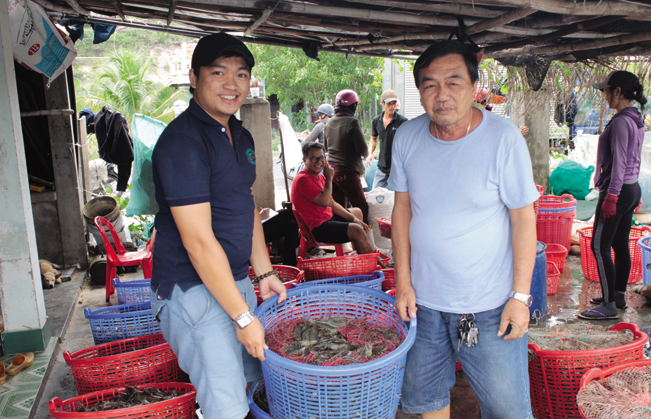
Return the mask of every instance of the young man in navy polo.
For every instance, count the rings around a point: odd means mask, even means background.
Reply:
[[[234,116],[247,97],[254,58],[244,43],[229,35],[221,33],[202,37],[194,51],[189,76],[193,97],[188,108],[164,130],[155,147],[152,160],[156,198],[160,208],[156,216],[157,233],[152,278],[152,307],[160,321],[163,335],[178,357],[180,367],[188,374],[197,391],[197,399],[205,419],[241,419],[247,415],[246,385],[262,378],[259,360],[264,360],[264,328],[251,311],[256,307],[256,296],[248,273],[249,261],[260,281],[260,291],[264,300],[279,293],[279,302],[286,298],[285,288],[273,270],[266,250],[262,226],[251,191],[256,175],[254,142],[250,134]]]

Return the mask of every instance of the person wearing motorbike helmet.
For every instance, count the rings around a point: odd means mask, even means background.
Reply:
[[[334,116],[335,110],[333,106],[329,104],[321,104],[318,108],[314,114],[319,118],[317,123],[314,128],[306,138],[304,141],[309,142],[307,143],[317,141],[323,144],[324,140],[324,135],[323,131],[328,120]]]
[[[360,179],[365,173],[363,158],[367,157],[369,152],[359,120],[354,116],[357,106],[361,102],[356,92],[349,89],[340,91],[336,96],[335,103],[335,116],[328,120],[324,129],[325,145],[328,152],[327,160],[334,170],[332,198],[346,209],[348,201],[354,207],[361,208],[363,215],[363,222],[368,224],[368,206]]]

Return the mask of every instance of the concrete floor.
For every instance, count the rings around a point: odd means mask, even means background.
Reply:
[[[61,338],[60,349],[55,358],[52,369],[38,404],[35,418],[44,419],[49,417],[47,402],[54,397],[59,397],[64,400],[77,395],[76,389],[69,367],[64,363],[63,350],[72,352],[94,345],[88,320],[83,316],[83,308],[88,307],[94,309],[107,306],[104,297],[104,287],[92,284],[87,281],[81,288],[70,317],[68,326]],[[600,295],[601,291],[598,283],[584,278],[581,267],[581,259],[576,256],[569,256],[563,273],[559,279],[557,294],[548,297],[548,312],[539,325],[577,322],[576,313],[591,307],[589,301],[592,297]],[[479,419],[481,415],[476,398],[464,374],[460,371],[457,375],[457,382],[451,393],[451,419]],[[643,298],[629,292],[627,298],[629,307],[625,310],[620,310],[620,320],[597,323],[613,325],[620,321],[635,323],[648,333],[651,329],[651,308],[644,304]],[[67,304],[58,298],[56,302],[61,313],[66,312],[72,302],[70,299],[75,298],[67,289],[79,286],[73,283],[66,288]],[[142,279],[142,271],[136,273],[121,275],[120,280]],[[421,415],[412,415],[399,412],[396,419],[419,419]],[[111,304],[117,304],[115,293],[111,299]],[[58,320],[59,324],[66,324]]]

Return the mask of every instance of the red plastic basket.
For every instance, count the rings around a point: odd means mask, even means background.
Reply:
[[[396,291],[395,287],[394,289],[392,289],[388,291],[386,291],[386,293],[394,297],[395,297]]]
[[[554,262],[549,262],[548,260],[547,265],[547,295],[552,295],[556,293],[558,284],[558,280],[561,273]]]
[[[79,394],[138,384],[187,381],[187,377],[178,365],[177,357],[161,334],[155,334],[110,342],[94,346],[72,353],[65,351],[63,355],[66,362],[71,368]]]
[[[555,263],[560,273],[564,270],[566,258],[568,254],[568,250],[565,246],[555,243],[551,243],[547,245],[545,252],[548,262],[552,262]]]
[[[575,211],[566,213],[550,214],[545,214],[539,213],[536,221],[537,237],[538,241],[541,241],[546,244],[560,244],[569,250],[571,243],[572,224],[575,217]]]
[[[377,218],[378,225],[380,229],[380,234],[381,236],[386,238],[391,239],[391,229],[392,225],[391,222],[387,221],[391,218],[389,217],[384,217],[380,218]]]
[[[540,195],[540,196],[537,200],[533,202],[534,210],[537,218],[539,206],[540,201],[540,197],[541,197],[543,196],[544,190],[542,186],[540,185],[536,185],[536,187]]]
[[[583,389],[587,388],[590,382],[597,380],[603,380],[617,372],[628,369],[642,368],[651,366],[651,359],[644,359],[642,360],[629,362],[604,369],[596,368],[589,370],[582,378],[580,382],[580,387],[579,394]],[[581,405],[579,405],[578,408],[582,419],[594,419],[590,416],[587,416],[582,410]]]
[[[58,397],[50,400],[49,405],[50,415],[55,419],[143,419],[147,418],[166,419],[193,419],[195,413],[196,391],[192,384],[184,383],[158,383],[156,384],[146,384],[135,386],[139,389],[147,387],[156,387],[162,390],[170,391],[174,390],[181,395],[172,399],[146,405],[122,409],[99,412],[92,412],[82,413],[77,411],[82,405],[90,407],[104,400],[110,400],[116,397],[117,391],[125,391],[125,387],[99,391],[82,395],[63,401]]]
[[[389,268],[380,270],[384,273],[385,279],[382,284],[382,287],[383,291],[388,291],[396,288],[395,275],[395,269],[393,268]]]
[[[640,238],[651,234],[651,228],[645,226],[641,228],[631,227],[629,238],[629,247],[631,258],[631,268],[628,283],[633,283],[643,279],[642,264],[642,250],[637,243]],[[592,227],[586,227],[581,229],[577,230],[580,240],[580,245],[582,268],[584,276],[593,281],[599,281],[599,277],[597,263],[591,248],[592,231]],[[615,258],[614,253],[611,249],[611,255],[613,262]]]
[[[305,260],[298,258],[298,268],[304,272],[304,280],[309,281],[347,276],[366,275],[370,275],[375,271],[378,264],[378,256],[381,254],[377,251],[369,254],[346,256],[329,258],[321,258]]]
[[[581,378],[589,369],[607,367],[629,361],[642,359],[644,346],[649,336],[642,332],[637,325],[629,323],[620,323],[610,329],[617,331],[627,329],[634,333],[634,342],[616,347],[582,351],[543,351],[536,344],[528,343],[529,355],[530,392],[534,416],[538,419],[559,419],[580,418],[576,400]]]
[[[272,267],[278,271],[278,278],[284,283],[285,287],[289,290],[292,284],[296,284],[300,283],[303,279],[303,272],[299,269],[295,267],[291,266],[281,265],[272,265]],[[254,286],[254,290],[256,294],[259,304],[263,301],[260,296],[259,287]],[[250,267],[248,274],[249,278],[253,279],[256,275],[252,267]]]
[[[539,209],[550,210],[555,210],[568,209],[577,206],[577,200],[570,194],[565,194],[561,196],[547,195],[541,196],[539,202]]]

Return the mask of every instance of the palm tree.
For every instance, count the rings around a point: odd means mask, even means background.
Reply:
[[[151,57],[143,57],[141,54],[125,50],[120,50],[109,56],[110,62],[99,75],[97,82],[93,83],[86,94],[82,91],[79,100],[80,107],[90,107],[97,111],[105,105],[112,109],[121,112],[130,123],[134,114],[139,113],[168,123],[175,117],[171,107],[176,100],[188,100],[189,92],[165,85],[154,80],[152,76],[152,69],[153,61]]]

